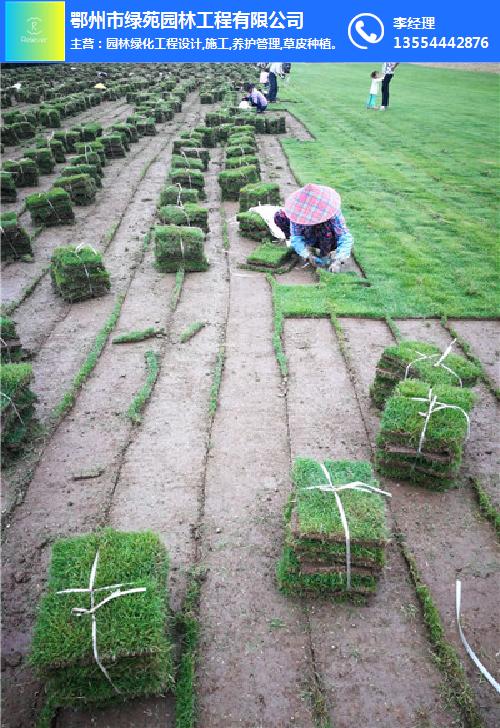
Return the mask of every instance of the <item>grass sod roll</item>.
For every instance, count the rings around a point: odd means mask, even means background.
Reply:
[[[44,193],[36,193],[27,197],[25,201],[26,207],[30,212],[33,224],[36,225],[43,224],[47,226],[54,226],[73,223],[75,218],[70,197],[67,191],[61,188],[54,188]]]
[[[386,348],[382,354],[376,368],[376,373],[374,381],[370,388],[370,393],[372,400],[377,407],[382,408],[387,400],[392,394],[397,383],[404,380],[406,372],[410,378],[423,380],[432,386],[442,385],[473,387],[480,375],[480,371],[476,364],[457,354],[449,353],[442,361],[443,366],[437,365],[444,353],[436,346],[425,342],[411,341],[405,341],[397,345]],[[423,356],[429,357],[424,360]]]
[[[385,549],[389,536],[383,495],[349,489],[339,493],[349,527],[351,552],[350,556],[351,578],[351,590],[347,590],[347,576],[345,534],[339,509],[333,493],[307,488],[311,486],[328,484],[319,462],[310,459],[298,458],[294,464],[292,475],[294,489],[285,510],[285,547],[276,572],[280,589],[288,594],[311,595],[328,593],[345,597],[368,595],[376,590],[378,577],[385,562]],[[369,462],[343,461],[327,461],[325,465],[334,486],[358,481],[377,487]]]
[[[182,206],[170,205],[160,207],[158,211],[158,215],[162,223],[169,225],[174,225],[181,226],[186,225],[201,228],[204,232],[208,232],[208,209],[201,206],[195,203],[187,203]]]
[[[196,189],[201,200],[205,199],[205,181],[203,173],[199,170],[184,168],[175,168],[171,170],[169,177],[172,183],[185,188]]]
[[[260,182],[255,184],[248,184],[240,190],[240,212],[246,212],[252,207],[268,204],[278,206],[281,204],[281,198],[279,185],[275,183],[268,183]]]
[[[1,186],[0,190],[3,203],[15,202],[17,198],[17,191],[14,176],[11,172],[1,171],[0,174],[0,182]]]
[[[55,180],[54,187],[65,189],[69,194],[72,201],[77,205],[89,205],[95,201],[96,191],[96,185],[93,178],[88,174],[76,174],[72,176],[64,176]]]
[[[54,706],[103,706],[139,696],[162,695],[173,688],[173,652],[169,629],[169,612],[167,584],[169,565],[168,555],[158,536],[152,532],[124,533],[107,529],[90,534],[56,541],[53,546],[46,594],[41,598],[35,626],[30,660],[40,678],[45,681],[48,701]],[[109,680],[94,659],[91,615],[74,616],[72,608],[90,608],[90,594],[77,592],[57,593],[69,589],[88,588],[97,552],[99,553],[94,582],[96,603],[112,593],[108,586],[122,584],[121,591],[136,588],[145,590],[113,599],[94,613],[97,630],[96,647],[99,659],[109,675]]]
[[[27,255],[31,256],[33,254],[30,236],[20,224],[18,220],[17,213],[14,212],[0,213],[1,243],[1,260],[15,260]]]
[[[34,416],[36,398],[30,388],[30,384],[32,377],[32,366],[24,363],[1,363],[0,368],[1,392],[0,402],[1,410],[1,446],[11,453],[19,449],[27,438],[30,424]]]
[[[188,272],[206,271],[208,267],[208,261],[204,252],[205,233],[200,228],[174,225],[166,225],[153,228],[154,250],[157,269],[163,272],[175,272],[181,268]]]
[[[476,397],[469,389],[439,385],[432,388],[432,395],[437,396],[437,403],[443,403],[459,409],[448,408],[435,410],[428,418],[425,437],[421,440],[426,418],[420,414],[429,412],[429,384],[415,379],[409,379],[396,385],[393,396],[388,399],[382,416],[380,430],[376,442],[376,465],[379,472],[388,477],[407,480],[415,484],[437,490],[444,490],[456,485],[456,477],[460,468],[463,449],[468,429],[465,413],[470,414]]]
[[[196,169],[201,171],[205,171],[205,166],[202,160],[191,157],[188,157],[181,154],[173,154],[171,160],[171,164],[172,168],[183,168]]]
[[[259,267],[263,266],[272,269],[281,267],[291,256],[292,250],[283,245],[270,242],[263,242],[248,256],[246,262],[250,265],[254,265]]]
[[[188,203],[194,203],[198,202],[199,196],[198,190],[193,188],[185,188],[179,185],[168,185],[161,190],[159,204],[160,206],[169,205],[178,205]]]
[[[260,176],[258,170],[255,166],[249,165],[245,167],[241,167],[231,170],[226,170],[219,173],[218,179],[221,190],[222,200],[232,200],[236,201],[239,199],[240,191],[246,185],[252,182],[257,182]]]
[[[258,242],[268,241],[272,241],[272,234],[267,224],[259,214],[252,212],[241,212],[236,215],[236,219],[239,224],[239,231],[242,236]]]
[[[55,249],[52,255],[50,269],[52,284],[57,293],[66,301],[75,302],[105,295],[110,290],[110,282],[109,275],[104,266],[101,254],[88,247],[63,246]]]

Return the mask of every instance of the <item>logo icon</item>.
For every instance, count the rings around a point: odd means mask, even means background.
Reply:
[[[378,43],[384,38],[384,26],[379,17],[371,13],[360,13],[351,20],[348,27],[348,35],[352,44],[359,48],[364,50],[368,49],[368,45],[362,44],[359,41],[373,45]],[[375,28],[379,32],[374,32]],[[364,28],[368,25],[368,29]]]
[[[31,17],[27,19],[27,28],[26,32],[30,35],[34,36],[38,35],[43,31],[39,27],[42,22],[42,19],[38,17]]]

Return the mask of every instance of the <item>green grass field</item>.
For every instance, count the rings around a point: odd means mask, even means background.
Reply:
[[[385,112],[365,110],[371,70],[379,70],[379,64],[294,64],[289,84],[282,84],[280,96],[286,107],[303,122],[316,140],[303,142],[287,138],[282,143],[299,183],[315,182],[333,186],[342,194],[344,214],[355,239],[355,256],[373,286],[365,292],[366,314],[399,317],[449,316],[458,317],[497,317],[499,300],[499,263],[497,194],[499,170],[500,77],[494,74],[424,67],[403,63],[391,82],[391,107]],[[331,296],[334,309],[340,314],[364,315],[355,286],[343,292],[342,300],[335,299],[335,287],[317,288],[317,296]]]

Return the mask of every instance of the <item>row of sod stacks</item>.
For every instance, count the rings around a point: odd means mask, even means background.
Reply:
[[[204,252],[205,234],[201,228],[175,225],[166,225],[153,228],[154,250],[157,269],[163,272],[175,272],[181,268],[188,272],[206,271],[208,267],[208,261]]]
[[[15,260],[27,255],[31,256],[33,254],[30,237],[26,231],[20,224],[18,220],[17,213],[13,212],[0,213],[1,241],[1,260]]]
[[[15,202],[17,198],[17,193],[16,186],[13,174],[9,172],[5,171],[0,171],[0,178],[1,186],[0,188],[1,196],[3,203]]]
[[[348,590],[347,573],[346,536],[334,493],[320,490],[310,486],[324,486],[330,484],[320,464],[314,460],[297,458],[292,471],[293,490],[285,510],[285,542],[282,556],[277,566],[276,572],[279,588],[288,595],[332,595],[337,598],[350,598],[361,600],[376,591],[378,581],[385,562],[385,550],[389,536],[386,518],[384,497],[377,493],[351,489],[345,489],[338,492],[345,514],[350,533],[350,564],[351,584]],[[324,465],[334,487],[352,483],[362,483],[378,488],[369,463],[361,461],[326,461]]]
[[[30,389],[30,384],[32,377],[32,369],[29,364],[21,363],[7,363],[0,366],[1,383],[1,446],[9,451],[16,451],[22,444],[27,436],[31,422],[34,416],[34,405],[36,401],[36,397]]]
[[[170,622],[168,587],[169,558],[165,548],[155,533],[119,532],[107,529],[88,534],[56,541],[52,548],[47,589],[39,605],[32,644],[31,663],[45,684],[48,706],[57,707],[103,706],[141,696],[160,696],[172,689],[174,680],[173,647],[169,632]],[[88,610],[117,592],[117,596],[95,611],[96,636],[94,649],[92,617],[87,611],[79,612],[74,610]],[[94,573],[93,594],[88,592]],[[103,669],[97,663],[96,653]]]
[[[55,249],[52,255],[50,271],[53,286],[57,293],[66,301],[75,302],[105,295],[110,287],[109,275],[104,266],[101,255],[90,247],[63,246]]]
[[[158,215],[162,223],[169,225],[197,227],[208,233],[208,209],[196,203],[188,203],[181,205],[171,205],[161,206],[158,211]]]
[[[55,180],[54,184],[54,188],[62,188],[68,192],[72,201],[77,205],[89,205],[95,201],[96,191],[96,186],[93,178],[88,174],[74,174],[71,176],[63,176]]]
[[[22,357],[22,351],[20,339],[18,338],[16,330],[15,324],[9,317],[0,316],[0,330],[1,358],[1,363],[9,363],[17,361]]]
[[[18,188],[36,186],[39,184],[39,170],[36,162],[28,158],[23,158],[17,161],[7,160],[2,164],[2,170],[11,173],[14,179],[15,186]]]
[[[475,385],[480,372],[477,365],[458,355],[451,353],[444,355],[438,347],[425,342],[405,341],[399,344],[385,349],[376,367],[376,375],[370,390],[372,400],[377,407],[382,409],[388,399],[392,394],[396,385],[401,381],[408,378],[418,379],[424,381],[431,386],[442,385],[471,387]]]
[[[462,458],[463,447],[468,433],[468,416],[474,404],[474,393],[469,389],[443,385],[432,387],[426,382],[415,379],[407,379],[397,385],[392,396],[388,399],[382,416],[380,429],[376,443],[376,464],[379,472],[389,478],[405,480],[435,490],[444,490],[455,485]]]

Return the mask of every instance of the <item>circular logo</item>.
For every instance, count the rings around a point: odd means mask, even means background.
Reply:
[[[35,35],[33,36],[39,35],[43,30],[39,27],[42,22],[42,19],[38,17],[31,17],[27,19],[27,28],[26,32],[30,35]]]
[[[371,13],[360,13],[351,20],[348,27],[348,35],[351,43],[358,48],[366,50],[369,46],[365,44],[373,45],[378,43],[384,38],[384,26],[379,17]],[[374,32],[369,27],[378,26],[378,33]],[[367,24],[366,19],[371,19]]]

